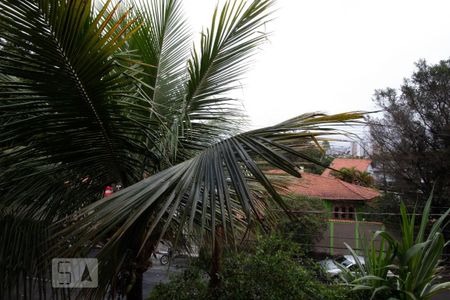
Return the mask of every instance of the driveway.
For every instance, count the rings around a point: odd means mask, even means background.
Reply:
[[[160,283],[165,283],[169,282],[171,274],[175,274],[180,273],[185,270],[188,264],[188,260],[184,258],[175,258],[173,262],[170,266],[168,265],[161,265],[159,260],[152,258],[153,266],[149,270],[144,273],[143,278],[143,291],[144,299],[147,297],[155,286]]]

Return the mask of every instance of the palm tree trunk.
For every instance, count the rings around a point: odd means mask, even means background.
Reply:
[[[222,250],[223,246],[222,245],[223,232],[223,228],[221,225],[216,227],[216,234],[215,241],[213,247],[212,264],[210,274],[210,281],[209,283],[210,295],[213,299],[217,299],[219,295],[220,291],[221,283],[222,261]]]
[[[133,285],[131,289],[128,293],[127,296],[127,300],[143,300],[143,273],[149,268],[138,267],[135,271],[135,280]]]
[[[127,300],[143,300],[143,275],[152,265],[151,260],[151,256],[156,248],[159,239],[160,231],[158,227],[149,238],[146,243],[144,249],[139,253],[138,253],[141,245],[143,241],[143,238],[136,238],[134,243],[131,247],[131,249],[136,256],[135,263],[131,267],[132,272],[135,277],[133,284],[131,288],[127,294]],[[145,228],[145,226],[138,226],[139,229],[135,229],[135,237],[143,237],[143,233],[142,228]]]

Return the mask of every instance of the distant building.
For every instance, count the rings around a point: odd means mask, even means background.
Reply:
[[[364,140],[360,140],[356,141],[343,141],[332,143],[326,153],[328,155],[339,157],[357,157],[364,158],[369,157],[369,153],[371,152],[371,147],[368,141]]]
[[[349,169],[354,168],[358,171],[363,172],[368,172],[369,174],[373,174],[372,161],[369,159],[365,159],[343,158],[335,158],[331,163],[329,167],[332,168],[330,169],[327,169],[323,171],[322,176],[332,176],[331,174],[332,170],[330,170],[333,169],[338,170],[342,169],[343,168],[347,168]]]
[[[355,157],[356,156],[358,156],[358,144],[354,141],[352,142],[351,143],[351,155]]]
[[[383,224],[379,222],[366,222],[360,212],[367,202],[379,197],[380,193],[375,189],[352,184],[341,180],[331,175],[329,168],[320,175],[308,173],[302,173],[302,178],[294,178],[290,177],[287,181],[288,192],[306,197],[311,198],[311,201],[323,201],[328,213],[328,227],[322,238],[316,245],[316,251],[335,255],[349,253],[344,244],[346,243],[355,249],[359,249],[362,236],[369,236],[372,232],[383,229]],[[337,158],[332,163],[332,167],[338,170],[343,167],[348,168],[354,167],[358,170],[367,172],[371,170],[370,165],[372,161],[364,159],[343,159]],[[288,175],[280,170],[273,170],[268,172],[269,174]]]
[[[328,150],[327,150],[326,154],[332,156],[346,156],[350,155],[350,150],[348,146],[349,145],[340,145],[332,144]]]

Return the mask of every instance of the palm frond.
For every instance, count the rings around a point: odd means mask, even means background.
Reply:
[[[189,27],[183,13],[180,0],[159,0],[155,1],[136,1],[135,17],[143,23],[138,31],[128,40],[129,48],[138,54],[143,68],[140,80],[143,84],[139,95],[152,102],[154,109],[148,118],[160,120],[161,137],[158,142],[160,152],[165,153],[167,158],[166,164],[170,165],[175,159],[179,142],[178,138],[183,125],[180,121],[180,110],[185,92],[184,86],[187,76],[186,62],[188,58],[191,39]]]
[[[140,251],[144,251],[148,240],[152,237],[154,242],[162,238],[170,225],[180,234],[193,238],[198,238],[197,243],[205,239],[215,241],[217,226],[223,227],[225,240],[232,244],[242,237],[246,228],[256,221],[264,229],[266,225],[264,219],[270,217],[270,211],[266,210],[264,191],[281,207],[286,209],[285,204],[254,159],[258,157],[269,161],[273,167],[281,169],[295,176],[300,177],[295,165],[283,156],[286,151],[303,156],[295,147],[311,143],[313,138],[336,133],[324,125],[323,132],[313,120],[327,118],[331,123],[332,117],[320,115],[299,117],[275,126],[240,134],[217,143],[190,160],[184,162],[162,171],[117,193],[112,197],[98,201],[65,220],[63,224],[74,223],[58,232],[56,236],[65,236],[64,240],[72,241],[70,248],[58,253],[63,256],[83,252],[108,236],[108,242],[99,254],[104,274],[114,274],[112,267],[130,255],[130,245],[139,240]],[[136,227],[141,227],[140,234],[136,235]],[[352,120],[355,115],[349,114],[348,121]],[[108,288],[109,280],[103,288]],[[291,148],[285,147],[286,142]],[[110,261],[114,259],[115,264]]]
[[[91,291],[101,299],[107,290],[114,292],[117,287],[117,274],[132,263],[146,263],[153,246],[169,231],[177,237],[185,234],[199,243],[216,239],[216,227],[223,227],[225,240],[234,245],[250,225],[258,224],[264,229],[273,218],[267,209],[267,194],[281,207],[287,208],[258,164],[264,161],[293,175],[299,176],[293,163],[284,157],[287,152],[308,159],[301,151],[302,147],[314,145],[321,136],[335,133],[332,126],[362,117],[360,113],[331,116],[310,114],[291,119],[278,125],[233,136],[242,113],[228,93],[236,88],[256,49],[265,40],[266,34],[259,31],[267,20],[272,1],[229,1],[215,11],[210,29],[205,30],[187,65],[182,65],[187,54],[188,30],[178,0],[138,1],[133,11],[123,7],[123,3],[57,0],[3,0],[0,4],[0,223],[5,226],[0,234],[2,275],[8,288],[22,286],[28,294],[28,280],[37,273],[48,274],[34,264],[47,249],[50,234],[57,256],[88,255],[97,242],[107,242],[100,253],[100,289]],[[128,187],[111,197],[98,201],[106,184],[121,183]],[[32,260],[18,261],[25,254],[33,255]],[[145,171],[154,175],[142,181]],[[14,232],[24,232],[20,238],[15,239]],[[45,252],[41,264],[46,263],[49,257]],[[26,243],[34,237],[36,242],[32,245]],[[12,269],[14,265],[22,266],[19,271]],[[47,224],[57,224],[48,229]]]
[[[141,141],[141,136],[153,136],[147,124],[143,125],[135,113],[138,100],[128,97],[134,84],[121,73],[132,72],[131,68],[120,68],[116,65],[115,52],[120,46],[127,31],[116,32],[112,29],[106,32],[105,23],[110,16],[103,10],[98,16],[93,15],[90,1],[1,1],[0,26],[3,30],[0,42],[0,71],[3,75],[0,84],[1,95],[0,146],[1,151],[0,162],[2,167],[0,188],[3,192],[3,204],[24,192],[30,192],[30,183],[35,194],[45,193],[45,189],[54,189],[54,185],[46,184],[47,176],[60,175],[59,182],[74,186],[83,179],[92,178],[91,184],[98,183],[97,190],[110,181],[135,182],[142,178],[138,168],[142,154],[153,155]],[[47,200],[53,192],[47,191]]]
[[[238,101],[231,96],[230,92],[241,87],[239,82],[250,65],[252,56],[257,52],[258,48],[266,39],[266,35],[261,27],[267,22],[273,1],[266,0],[262,1],[228,1],[222,6],[215,9],[212,22],[209,28],[202,31],[200,45],[193,50],[188,65],[189,78],[186,84],[187,90],[183,105],[183,120],[186,124],[182,133],[182,144],[186,150],[192,149],[196,150],[203,149],[223,138],[223,136],[237,133],[236,129],[240,127],[245,116]],[[203,138],[208,135],[208,139]],[[182,151],[182,156],[186,154]]]
[[[183,80],[186,76],[186,62],[189,54],[190,38],[190,31],[182,12],[181,2],[177,0],[160,0],[156,1],[136,1],[136,7],[134,11],[137,19],[142,23],[139,29],[128,41],[130,48],[137,51],[140,56],[142,65],[145,66],[144,73],[146,76],[142,80],[149,86],[154,88],[150,90],[145,90],[149,98],[153,100],[157,106],[158,112],[164,116],[172,116],[173,112],[165,112],[165,109],[176,109],[179,102]]]
[[[4,291],[4,283],[9,288],[22,286],[28,293],[28,282],[39,270],[31,268],[24,256],[28,254],[30,259],[36,259],[43,251],[42,243],[27,243],[39,237],[46,241],[47,228],[50,223],[100,198],[102,190],[106,184],[113,182],[133,183],[142,179],[141,162],[143,157],[154,158],[153,149],[142,143],[143,139],[155,140],[155,134],[151,129],[148,119],[141,119],[142,111],[148,112],[150,108],[144,100],[134,98],[135,83],[131,78],[136,71],[133,65],[119,66],[119,50],[127,38],[136,28],[121,15],[113,26],[108,26],[115,12],[109,12],[106,8],[109,3],[97,10],[93,8],[91,1],[43,1],[34,0],[14,1],[6,0],[0,3],[0,223],[5,224],[0,235],[2,247],[0,267],[3,277],[9,280],[0,284],[0,290]]]

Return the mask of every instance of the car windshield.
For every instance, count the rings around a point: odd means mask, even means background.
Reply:
[[[344,266],[345,267],[347,267],[351,265],[352,263],[352,262],[348,260],[344,257],[340,257],[336,259],[336,262]]]

